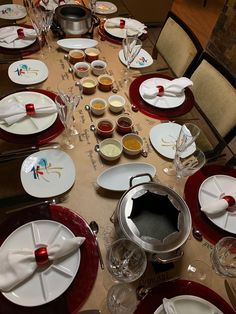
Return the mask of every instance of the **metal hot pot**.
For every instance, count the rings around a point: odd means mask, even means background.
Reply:
[[[191,217],[189,209],[183,198],[170,188],[160,184],[152,182],[143,183],[132,186],[132,181],[135,177],[131,178],[131,187],[123,194],[116,207],[114,218],[114,223],[116,231],[119,235],[127,238],[133,241],[143,248],[147,253],[148,259],[152,261],[157,261],[163,263],[173,262],[180,259],[183,254],[182,248],[186,241],[191,231]]]
[[[93,18],[90,10],[80,5],[68,4],[64,4],[66,5],[61,5],[56,8],[55,11],[55,18],[57,23],[61,28],[64,33],[70,35],[81,35],[85,34],[91,29]]]

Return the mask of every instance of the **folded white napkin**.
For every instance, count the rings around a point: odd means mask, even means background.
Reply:
[[[170,81],[160,86],[145,86],[145,84],[144,83],[143,90],[143,97],[150,98],[154,98],[157,96],[179,96],[183,94],[185,88],[193,85],[193,82],[189,79],[185,77],[181,77]]]
[[[229,206],[229,203],[223,198],[210,202],[211,203],[207,204],[206,205],[201,207],[200,209],[207,214],[212,215],[216,215],[221,213],[223,214]],[[236,192],[232,191],[226,193],[231,196],[236,200]]]
[[[14,42],[14,41],[19,39],[19,36],[17,32],[17,28],[7,27],[6,28],[2,28],[2,29],[0,32],[0,42],[4,42],[10,44],[8,43]],[[37,35],[34,29],[21,28],[23,31],[24,36],[23,39],[26,40],[32,40],[36,38],[37,36]]]
[[[9,125],[11,125],[21,120],[27,116],[28,115],[26,105],[16,101],[12,99],[9,103],[5,106],[0,107],[0,123],[5,123]],[[40,104],[34,105],[35,114],[29,116],[35,117],[39,117],[39,116],[52,114],[56,112],[57,112],[56,106],[52,106],[51,104],[45,104],[44,103]]]
[[[177,312],[174,305],[173,301],[169,299],[165,298],[163,300],[163,306],[166,314],[177,314]]]
[[[40,6],[44,7],[47,10],[54,10],[60,5],[69,4],[73,4],[76,2],[73,0],[40,0]]]
[[[123,18],[115,18],[117,19],[107,20],[105,25],[106,25],[107,28],[120,28],[120,20],[124,20],[125,22],[125,24],[123,28],[126,29],[133,30],[131,31],[137,32],[141,35],[142,34],[147,33],[146,26],[140,22],[136,21],[132,19],[127,18],[121,19]]]
[[[35,255],[34,251],[27,249],[23,249],[19,250],[15,249],[10,250],[4,248],[0,248],[0,291],[6,292],[11,290],[17,285],[22,282],[26,279],[30,277],[36,270],[39,267],[35,259]],[[47,249],[48,257],[49,261],[54,261],[66,256],[75,251],[81,246],[85,239],[84,237],[77,237],[70,239],[60,239],[60,242],[55,242],[48,246]]]

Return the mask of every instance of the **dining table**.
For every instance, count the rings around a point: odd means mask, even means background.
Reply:
[[[113,89],[107,92],[101,91],[97,86],[95,94],[89,95],[83,94],[74,113],[74,125],[79,133],[71,137],[75,147],[64,151],[73,161],[75,176],[73,184],[64,193],[45,195],[39,191],[32,191],[30,186],[26,192],[21,180],[21,169],[25,156],[0,162],[1,183],[0,192],[0,244],[15,230],[26,223],[41,220],[50,220],[63,224],[76,235],[86,237],[85,245],[81,247],[81,264],[77,275],[69,287],[55,299],[47,304],[32,306],[19,305],[0,294],[0,313],[75,313],[89,309],[98,309],[103,313],[109,313],[106,304],[107,292],[112,283],[107,281],[106,252],[110,246],[119,236],[111,219],[124,192],[101,187],[97,181],[98,175],[112,167],[130,163],[145,163],[153,165],[156,171],[153,181],[166,186],[172,185],[174,179],[164,173],[163,169],[167,163],[171,164],[174,160],[163,155],[154,148],[150,140],[150,131],[154,126],[169,123],[180,123],[191,122],[199,126],[212,142],[218,142],[210,127],[194,106],[194,97],[190,88],[187,88],[185,100],[180,108],[166,109],[157,109],[147,105],[139,96],[139,85],[148,78],[173,79],[170,71],[149,73],[149,68],[130,68],[130,84],[125,84],[123,80],[125,68],[119,57],[119,53],[122,48],[121,40],[112,38],[104,31],[103,24],[110,15],[97,14],[100,24],[94,28],[92,35],[100,52],[99,58],[107,63],[106,73],[114,77]],[[170,298],[180,294],[192,294],[206,299],[225,311],[224,313],[235,313],[235,301],[228,292],[227,283],[231,280],[216,274],[212,266],[210,256],[215,244],[221,237],[234,234],[215,226],[200,210],[198,195],[200,185],[208,177],[219,173],[236,177],[236,170],[226,165],[227,160],[233,157],[232,149],[226,146],[223,151],[224,155],[206,163],[204,167],[191,177],[182,179],[178,185],[178,192],[189,208],[192,219],[191,231],[182,248],[183,256],[177,261],[165,264],[149,260],[145,273],[132,284],[135,288],[146,287],[149,291],[143,300],[139,300],[136,313],[153,313],[165,295]],[[45,95],[54,101],[56,96],[58,83],[63,81],[65,86],[69,86],[80,79],[69,71],[70,64],[65,56],[69,53],[58,45],[58,34],[50,31],[48,38],[51,47],[49,52],[46,42],[44,46],[45,58],[41,57],[37,42],[29,49],[8,52],[0,47],[1,62],[0,67],[1,78],[0,99],[17,92],[29,91]],[[134,122],[134,131],[142,137],[146,154],[131,156],[123,153],[119,159],[114,161],[105,161],[95,149],[96,145],[103,140],[91,130],[91,124],[97,125],[100,118],[84,108],[97,96],[108,101],[109,96],[118,94],[126,99],[123,113],[115,113],[106,108],[103,117],[116,122],[120,115],[128,115]],[[57,115],[54,124],[47,129],[35,134],[29,135],[9,133],[0,127],[0,153],[25,147],[48,145],[52,142],[62,143],[64,132],[63,125]],[[32,84],[21,84],[10,80],[8,72],[9,67],[14,61],[39,60],[45,64],[48,69],[48,75],[43,81]],[[205,266],[206,277],[193,279],[187,268],[196,261]],[[99,228],[97,238],[105,265],[104,270],[100,266],[96,240],[89,227],[90,221],[97,221]],[[1,20],[0,28],[9,25],[26,25],[31,28],[30,17],[26,16],[13,22]],[[143,39],[143,48],[151,54],[152,44],[147,34]],[[122,135],[115,131],[112,137],[121,141]],[[184,114],[192,112],[193,120],[187,121]],[[23,0],[13,0],[12,3],[23,5]],[[196,228],[202,236],[196,238]],[[116,177],[110,177],[111,183],[116,181]],[[97,78],[90,72],[91,77]],[[111,16],[117,16],[117,12]]]

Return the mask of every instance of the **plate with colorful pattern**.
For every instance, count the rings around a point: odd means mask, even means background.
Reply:
[[[48,75],[48,69],[46,65],[42,61],[31,59],[25,59],[14,62],[10,65],[8,69],[8,75],[11,80],[12,81],[17,84],[26,85],[36,84],[42,82],[47,79]]]
[[[1,19],[14,20],[20,19],[24,18],[27,14],[26,9],[24,6],[16,4],[5,4],[0,6],[0,17]]]

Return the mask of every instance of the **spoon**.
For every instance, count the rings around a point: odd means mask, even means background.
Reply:
[[[192,231],[192,233],[195,239],[199,241],[202,241],[203,239],[202,235],[200,231],[200,230],[193,228]]]
[[[94,148],[95,152],[99,153],[100,149],[100,148],[99,144],[96,144]]]
[[[95,237],[97,245],[97,249],[99,257],[101,269],[105,270],[104,269],[104,265],[102,256],[99,244],[97,239],[97,235],[99,230],[99,227],[96,221],[91,221],[89,225]]]
[[[141,154],[142,156],[146,158],[148,156],[148,152],[144,149],[142,149]]]
[[[91,121],[92,123],[93,121],[91,113],[91,109],[90,105],[86,104],[84,108],[85,108],[86,112],[87,110]],[[90,128],[91,130],[91,127]]]

